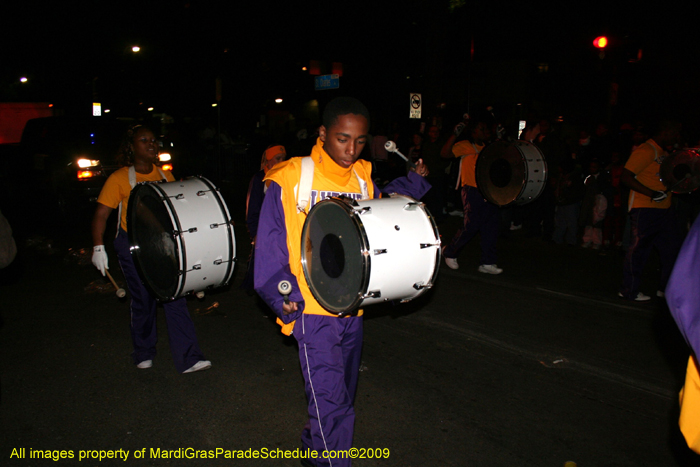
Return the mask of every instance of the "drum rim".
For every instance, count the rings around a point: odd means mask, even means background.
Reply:
[[[204,182],[212,191],[223,214],[225,214],[226,224],[228,233],[229,251],[232,254],[228,261],[227,273],[224,276],[224,280],[220,286],[227,286],[232,277],[236,260],[237,262],[235,243],[235,232],[233,228],[233,221],[225,203],[222,198],[219,190],[210,180],[203,176],[193,176],[187,178],[187,180],[196,178]]]
[[[142,283],[153,297],[162,302],[175,300],[179,296],[185,283],[184,279],[186,274],[183,267],[186,263],[186,254],[184,250],[181,246],[181,240],[180,236],[173,236],[174,241],[180,262],[177,283],[175,284],[176,294],[164,296],[154,290],[149,282],[142,279],[145,275],[145,271],[141,263],[140,256],[135,247],[139,247],[136,243],[134,236],[134,229],[131,224],[131,215],[136,198],[135,194],[147,186],[155,191],[165,206],[168,211],[172,226],[180,233],[181,229],[178,217],[171,214],[175,210],[167,195],[158,185],[162,182],[143,182],[139,183],[131,191],[128,204],[127,219],[128,236],[130,247],[130,253]]]
[[[332,197],[323,200],[315,204],[308,214],[303,226],[301,238],[301,257],[302,269],[308,287],[316,301],[328,312],[339,315],[344,315],[350,313],[360,306],[368,289],[371,269],[371,255],[369,255],[369,243],[364,226],[355,209],[344,198]],[[346,211],[360,238],[361,248],[360,254],[362,259],[362,270],[363,276],[360,289],[350,305],[339,311],[339,308],[331,309],[322,302],[326,301],[320,297],[311,280],[310,274],[307,271],[307,257],[304,245],[309,224],[308,220],[315,209],[322,204],[331,202],[336,204]]]
[[[429,286],[432,287],[436,282],[442,258],[442,244],[438,228],[434,218],[431,213],[426,204],[421,202],[421,207],[425,212],[431,223],[436,240],[438,244],[436,256],[436,262]]]

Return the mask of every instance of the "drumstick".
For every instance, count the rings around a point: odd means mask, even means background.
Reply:
[[[412,162],[398,150],[396,145],[395,142],[391,141],[387,141],[385,144],[385,150],[396,153],[398,155],[407,162],[408,162],[413,169],[416,169],[416,165]]]
[[[117,284],[110,274],[108,269],[105,269],[106,274],[116,290],[116,294],[118,298],[123,298],[126,294],[125,290],[123,288],[119,288]]]

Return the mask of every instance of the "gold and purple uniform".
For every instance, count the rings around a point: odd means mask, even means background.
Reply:
[[[299,343],[299,356],[307,394],[309,420],[302,433],[302,447],[320,452],[327,450],[346,450],[352,447],[354,424],[354,401],[359,369],[363,334],[361,309],[353,316],[339,317],[326,311],[314,298],[304,276],[301,260],[301,236],[307,212],[317,203],[327,198],[343,195],[356,199],[362,198],[362,184],[366,185],[368,198],[379,198],[379,191],[372,181],[370,162],[358,160],[348,168],[339,167],[323,149],[323,144],[319,139],[310,156],[315,164],[309,204],[302,213],[297,208],[303,158],[293,158],[277,165],[264,178],[270,182],[263,204],[258,226],[255,257],[255,289],[277,315],[285,334],[292,334]],[[408,176],[397,179],[384,190],[404,194],[420,199],[430,187],[423,178],[412,172]],[[290,315],[283,315],[283,299],[277,288],[281,280],[288,280],[293,286],[288,300],[298,303],[298,310]],[[350,459],[319,459],[316,465],[350,466]]]

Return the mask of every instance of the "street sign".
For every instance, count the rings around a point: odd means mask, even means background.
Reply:
[[[338,89],[339,87],[339,74],[332,74],[330,75],[323,75],[315,77],[315,90],[319,90]]]
[[[410,118],[414,118],[419,119],[421,118],[422,103],[421,94],[419,93],[410,93]]]

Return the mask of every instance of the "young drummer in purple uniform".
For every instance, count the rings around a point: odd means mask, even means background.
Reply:
[[[104,276],[108,265],[108,260],[104,247],[104,235],[107,220],[114,209],[120,208],[119,226],[114,245],[120,265],[127,281],[127,285],[132,298],[130,307],[131,311],[130,325],[134,350],[132,354],[133,361],[139,369],[151,368],[156,352],[157,333],[156,328],[156,301],[141,282],[130,254],[130,247],[127,234],[127,207],[131,190],[136,183],[141,182],[166,180],[171,183],[175,179],[169,171],[163,171],[154,164],[158,159],[158,145],[151,130],[141,125],[136,125],[126,132],[118,157],[123,166],[108,178],[98,198],[96,211],[92,223],[92,232],[94,247],[92,262]],[[185,373],[209,369],[212,363],[205,359],[199,347],[193,323],[184,297],[163,304],[167,322],[170,348],[175,366],[178,372]]]
[[[349,316],[339,317],[324,310],[310,292],[301,265],[301,234],[306,214],[313,205],[325,198],[342,194],[356,199],[379,197],[379,191],[372,181],[370,163],[358,158],[367,140],[370,117],[365,106],[354,98],[336,98],[325,109],[317,143],[309,157],[313,162],[313,178],[310,203],[306,208],[298,209],[297,195],[303,172],[303,158],[293,158],[274,167],[265,177],[270,183],[263,203],[257,235],[255,259],[255,289],[277,315],[284,333],[295,337],[299,345],[299,356],[307,394],[309,420],[302,433],[302,447],[316,451],[319,458],[302,461],[305,465],[334,466],[350,466],[350,459],[323,459],[322,451],[346,450],[352,447],[354,426],[354,401],[359,371],[363,335],[362,326],[362,310],[357,310]],[[383,191],[401,193],[420,199],[431,186],[422,178],[428,174],[427,168],[420,160],[414,172],[389,184]],[[283,279],[293,284],[287,305],[278,291],[278,285]]]

